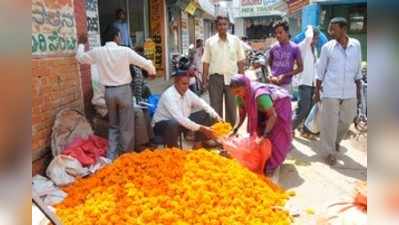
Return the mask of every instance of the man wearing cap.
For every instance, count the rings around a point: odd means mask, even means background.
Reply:
[[[193,71],[189,70],[177,70],[174,76],[174,84],[170,87],[162,94],[152,121],[152,125],[154,129],[155,136],[161,136],[166,147],[177,147],[178,138],[180,133],[189,130],[194,131],[195,133],[197,143],[195,143],[194,148],[202,147],[201,142],[211,139],[215,139],[215,136],[210,127],[214,122],[222,120],[215,110],[211,107],[202,99],[195,94],[189,89],[190,75]],[[191,112],[194,108],[202,110],[197,112]]]
[[[319,61],[317,67],[315,96],[314,97],[316,102],[321,102],[321,115],[320,134],[321,148],[325,151],[326,157],[326,162],[331,166],[335,165],[337,161],[337,153],[339,150],[340,143],[344,137],[354,119],[356,112],[356,104],[361,98],[361,84],[360,82],[362,77],[361,68],[361,47],[359,41],[347,35],[348,24],[346,19],[341,17],[335,17],[330,22],[328,32],[333,39],[326,43],[321,49]]]

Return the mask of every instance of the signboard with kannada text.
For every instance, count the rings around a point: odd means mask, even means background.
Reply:
[[[72,54],[74,53],[77,45],[77,38],[76,25],[74,11],[73,0],[53,1],[55,0],[32,0],[32,55],[37,56],[59,55]]]

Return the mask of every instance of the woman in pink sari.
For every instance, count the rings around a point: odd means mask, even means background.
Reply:
[[[292,120],[291,122],[292,115],[291,102],[289,93],[284,89],[272,84],[267,84],[251,81],[244,75],[238,74],[232,77],[230,85],[234,94],[237,98],[238,105],[240,109],[240,118],[239,123],[235,131],[236,132],[243,122],[246,116],[248,116],[248,124],[247,129],[248,133],[262,137],[269,138],[272,144],[272,154],[270,158],[266,163],[266,174],[271,175],[277,167],[278,167],[282,164],[291,148],[292,140]]]

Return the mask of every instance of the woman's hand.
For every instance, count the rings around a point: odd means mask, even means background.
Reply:
[[[271,76],[270,78],[270,82],[277,85],[279,84],[279,78],[275,76]]]

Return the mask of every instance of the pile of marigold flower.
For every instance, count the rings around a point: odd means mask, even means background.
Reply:
[[[184,151],[176,149],[165,149],[161,150],[125,154],[90,177],[78,180],[72,185],[63,189],[69,194],[62,203],[56,206],[56,212],[65,225],[137,225],[141,224],[154,225],[158,224],[179,225],[234,225],[238,224],[251,225],[259,224],[276,225],[286,225],[291,224],[291,217],[283,208],[290,194],[285,192],[266,178],[257,175],[242,167],[239,163],[203,149],[194,151]]]
[[[232,130],[232,127],[230,123],[226,122],[218,122],[213,125],[212,126],[211,128],[217,137],[224,137],[228,135]]]

